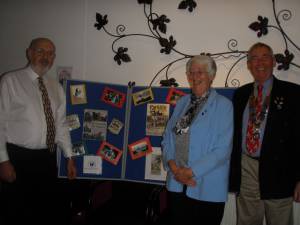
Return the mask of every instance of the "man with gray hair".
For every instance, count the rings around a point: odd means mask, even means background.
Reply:
[[[17,220],[25,224],[54,224],[60,220],[56,217],[59,206],[58,200],[60,191],[57,185],[57,175],[56,146],[58,145],[63,151],[67,161],[67,172],[69,180],[76,178],[76,170],[75,163],[72,157],[71,144],[70,137],[67,125],[65,121],[65,97],[63,89],[58,82],[45,76],[52,66],[56,55],[55,47],[52,41],[47,38],[37,38],[32,40],[29,47],[26,52],[29,61],[27,67],[22,69],[7,73],[1,78],[0,85],[0,114],[2,115],[0,119],[0,180],[2,181],[1,202],[1,211],[5,220],[3,225],[12,224],[17,224]]]
[[[299,167],[300,153],[300,134],[299,130],[300,124],[300,106],[298,100],[300,97],[300,86],[289,82],[278,80],[273,74],[273,69],[276,65],[276,61],[271,47],[263,43],[256,43],[248,51],[247,65],[250,72],[254,79],[254,82],[244,85],[236,90],[233,98],[235,122],[234,140],[231,160],[230,191],[237,193],[237,225],[262,225],[265,216],[267,225],[293,225],[293,201],[300,202],[300,171]]]

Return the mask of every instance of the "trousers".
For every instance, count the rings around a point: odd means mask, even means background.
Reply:
[[[280,199],[274,199],[262,200],[260,197],[259,184],[258,173],[259,165],[259,161],[244,155],[242,157],[242,176],[240,193],[237,197],[237,225],[263,225],[264,217],[265,217],[267,225],[293,225],[293,199],[292,197]]]
[[[199,224],[220,225],[224,214],[225,202],[210,202],[197,200],[187,197],[183,191],[182,193],[168,192],[168,198],[170,209],[170,220],[172,225],[182,225],[182,224],[186,225]]]
[[[67,221],[67,216],[60,214],[65,213],[66,215],[67,203],[63,205],[62,197],[63,195],[60,189],[57,177],[56,154],[52,153],[46,149],[28,149],[12,144],[7,144],[7,148],[10,161],[14,167],[16,172],[16,180],[12,183],[2,183],[1,194],[1,211],[4,222],[0,225],[6,225],[19,224],[18,221],[22,221],[23,224],[66,224],[65,217]]]

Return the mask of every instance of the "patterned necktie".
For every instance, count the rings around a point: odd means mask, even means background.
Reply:
[[[180,134],[185,133],[188,131],[190,126],[193,121],[194,118],[197,114],[202,108],[206,102],[209,96],[210,91],[203,97],[198,97],[193,94],[191,96],[191,101],[188,109],[184,116],[179,119],[176,124],[174,128],[174,131],[176,135]]]
[[[253,120],[249,114],[249,119],[248,124],[246,138],[246,147],[249,154],[253,154],[258,150],[260,143],[260,123],[258,123],[259,118],[262,111],[262,92],[263,86],[258,84],[257,89],[258,87],[257,98],[255,105],[255,117],[253,122]]]
[[[53,114],[51,107],[50,99],[49,98],[46,87],[45,86],[42,77],[38,77],[39,88],[41,92],[42,96],[43,107],[44,109],[45,117],[47,125],[47,131],[46,142],[48,149],[49,147],[50,152],[54,152],[55,150],[55,126]]]

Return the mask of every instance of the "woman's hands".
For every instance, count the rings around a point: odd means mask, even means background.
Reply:
[[[168,162],[169,168],[170,168],[172,173],[174,174],[174,178],[179,182],[188,186],[195,186],[196,184],[196,180],[194,179],[194,175],[192,170],[191,168],[183,167],[178,167],[173,159]]]

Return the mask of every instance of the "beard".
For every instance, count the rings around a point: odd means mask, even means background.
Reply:
[[[48,59],[41,59],[39,62],[41,70],[41,71],[43,74],[43,75],[47,73],[50,69],[51,68],[50,63]]]
[[[39,64],[43,67],[47,68],[48,67],[50,63],[48,59],[40,59],[39,62]]]
[[[47,59],[40,59],[37,63],[33,64],[32,65],[33,70],[37,73],[37,74],[42,75],[46,74],[51,68],[52,65],[51,64],[49,60]]]
[[[41,75],[43,75],[47,73],[50,69],[50,67],[48,66],[46,67],[44,67],[40,69],[41,73]]]

